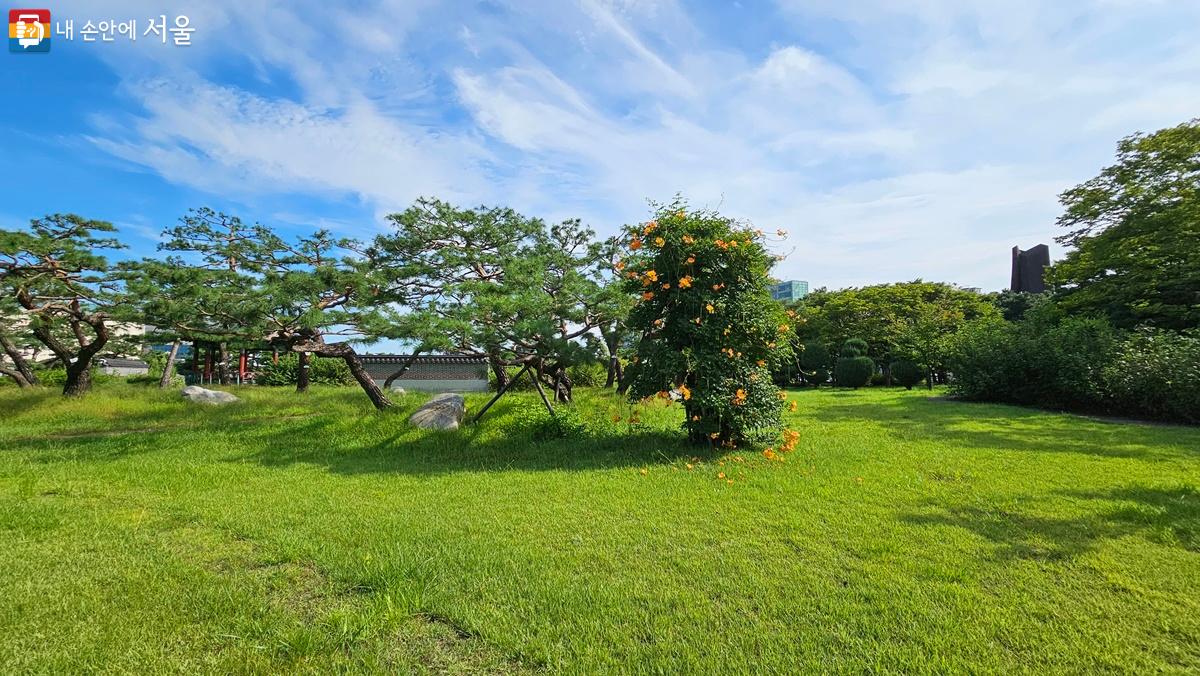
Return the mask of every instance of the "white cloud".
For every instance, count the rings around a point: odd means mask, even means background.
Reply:
[[[1200,110],[1200,91],[1184,85],[1200,78],[1200,49],[1189,39],[1200,5],[926,0],[913,3],[780,0],[790,25],[763,25],[772,48],[740,52],[709,34],[676,1],[546,2],[496,3],[484,14],[465,3],[371,4],[316,22],[325,12],[254,1],[206,6],[209,46],[163,64],[149,63],[129,49],[106,57],[127,76],[126,90],[141,111],[132,117],[105,112],[98,148],[183,184],[214,192],[312,191],[356,195],[380,213],[427,193],[467,203],[500,202],[547,217],[582,216],[603,232],[644,215],[646,198],[667,199],[676,192],[767,226],[792,229],[794,250],[780,273],[831,287],[923,277],[997,289],[1007,282],[1008,247],[1050,241],[1059,191],[1096,173],[1121,135],[1180,122]],[[263,83],[294,82],[294,91],[269,95],[223,83],[214,56],[235,45],[252,56]]]
[[[368,103],[360,102],[335,110],[257,97],[242,90],[200,82],[184,84],[156,80],[132,84],[128,89],[146,113],[135,122],[132,139],[91,138],[92,142],[114,156],[153,169],[175,183],[191,185],[210,192],[250,195],[258,191],[331,191],[351,194],[392,207],[402,206],[421,194],[440,194],[452,199],[471,199],[481,191],[483,180],[463,171],[487,158],[487,152],[469,137],[430,134],[384,116]]]

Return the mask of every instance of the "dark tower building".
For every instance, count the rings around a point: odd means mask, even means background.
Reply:
[[[1046,290],[1043,274],[1045,268],[1050,265],[1050,257],[1048,245],[1040,244],[1022,252],[1016,245],[1012,249],[1011,291],[1042,293]]]

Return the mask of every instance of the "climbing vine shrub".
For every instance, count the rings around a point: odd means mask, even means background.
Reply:
[[[771,370],[791,359],[792,319],[770,296],[768,274],[776,259],[763,246],[767,235],[711,211],[688,211],[684,202],[658,207],[650,221],[627,228],[625,241],[629,255],[616,264],[627,290],[639,299],[629,316],[628,327],[639,339],[626,375],[631,399],[659,396],[681,402],[686,411],[685,427],[692,442],[730,444],[774,438],[779,432],[786,395],[772,383]]]

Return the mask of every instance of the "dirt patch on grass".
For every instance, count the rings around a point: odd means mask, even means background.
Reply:
[[[399,627],[392,638],[384,659],[389,669],[402,671],[416,663],[422,673],[443,674],[531,674],[545,672],[545,665],[533,666],[506,656],[470,632],[465,630],[446,618],[437,615],[423,614],[414,617]]]

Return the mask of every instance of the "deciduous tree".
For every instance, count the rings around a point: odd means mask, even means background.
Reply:
[[[1071,230],[1057,241],[1075,247],[1049,269],[1048,278],[1064,310],[1071,313],[1105,313],[1117,327],[1148,325],[1179,330],[1200,327],[1200,126],[1200,119],[1150,134],[1135,134],[1119,141],[1116,162],[1094,178],[1061,194],[1065,210],[1057,224]]]

